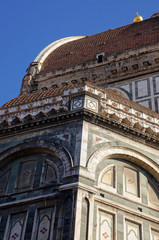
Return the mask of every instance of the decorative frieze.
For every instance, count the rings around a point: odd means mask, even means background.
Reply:
[[[158,115],[150,110],[145,108],[142,106],[132,102],[121,96],[116,92],[111,89],[102,89],[95,86],[87,82],[82,85],[72,85],[71,87],[65,88],[63,92],[59,95],[43,98],[43,99],[13,106],[6,108],[0,110],[0,124],[1,128],[5,128],[31,122],[35,120],[45,119],[46,120],[52,116],[61,114],[65,114],[71,112],[84,110],[85,109],[99,115],[105,116],[110,119],[116,122],[120,125],[124,125],[149,134],[158,136],[159,130],[159,119]]]

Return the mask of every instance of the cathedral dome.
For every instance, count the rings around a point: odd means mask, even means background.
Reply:
[[[145,46],[159,42],[159,33],[158,29],[159,23],[159,17],[155,17],[143,21],[136,24],[131,24],[121,27],[115,29],[111,29],[107,31],[89,36],[83,37],[71,37],[62,39],[52,43],[47,47],[38,55],[34,61],[42,63],[41,66],[40,71],[46,71],[56,69],[64,68],[78,63],[78,64],[92,60],[96,60],[98,55],[102,53],[105,55],[110,55],[110,54],[123,52],[127,50],[139,48]]]
[[[121,59],[131,56],[133,51],[139,50],[139,52],[145,52],[145,49],[155,46],[159,41],[159,17],[154,17],[134,24],[134,23],[114,29],[110,29],[104,32],[103,32],[88,36],[78,36],[63,38],[52,43],[42,50],[30,65],[23,80],[20,94],[30,93],[36,91],[41,91],[52,88],[89,80],[101,85],[111,78],[115,78],[117,73],[127,74],[130,68],[124,64],[119,66],[121,70],[117,69],[119,67],[108,63],[123,55]],[[93,71],[86,76],[83,72],[81,76],[79,71],[86,68],[93,68],[97,65],[100,66],[102,65],[97,63],[108,64],[110,67],[110,73],[105,72],[106,79],[99,83],[97,79],[97,74]],[[149,60],[144,60],[142,64],[145,66],[150,66]],[[138,66],[135,61],[132,68],[137,70]]]
[[[35,59],[34,61],[35,63],[39,62],[39,63],[43,64],[48,56],[58,48],[60,48],[62,45],[78,39],[83,38],[83,36],[71,36],[73,37],[69,37],[63,38],[54,42],[53,42],[43,49],[38,55]]]

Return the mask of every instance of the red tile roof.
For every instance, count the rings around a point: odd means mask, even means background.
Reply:
[[[69,87],[64,87],[60,88],[57,88],[44,91],[40,92],[33,93],[29,94],[21,95],[16,98],[14,98],[8,102],[3,105],[2,106],[0,109],[1,110],[3,109],[12,107],[36,101],[46,99],[50,97],[51,97],[63,94],[64,90],[68,88]]]
[[[131,49],[135,49],[144,46],[157,43],[159,42],[159,17],[155,17],[146,20],[118,28],[109,30],[101,33],[90,36],[87,36],[81,39],[66,43],[54,50],[46,59],[43,64],[42,71],[46,71],[51,69],[55,69],[87,61],[96,58],[96,54],[99,54],[103,52],[107,55],[114,53],[117,53]]]
[[[159,114],[152,110],[137,103],[138,102],[134,102],[131,100],[129,100],[113,92],[115,91],[110,89],[105,89],[105,90],[107,93],[107,98],[115,101],[116,102],[121,103],[123,105],[127,106],[127,107],[135,109],[135,110],[145,114],[148,115],[152,116],[153,117],[159,118]]]
[[[24,104],[25,104],[36,101],[45,99],[56,96],[61,95],[63,95],[64,91],[73,87],[77,87],[85,85],[83,84],[75,84],[77,85],[67,86],[66,86],[59,88],[47,90],[40,92],[33,93],[20,96],[11,100],[5,104],[0,108],[0,110],[6,109],[12,107],[18,106]],[[113,100],[118,103],[120,103],[130,108],[136,109],[135,110],[146,114],[156,118],[159,118],[159,114],[152,110],[141,105],[137,103],[127,99],[118,94],[117,92],[112,89],[106,89],[99,87],[98,87],[91,83],[87,82],[86,81],[86,85],[100,90],[104,92],[106,92],[107,98]]]

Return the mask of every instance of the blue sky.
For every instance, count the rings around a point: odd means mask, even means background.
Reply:
[[[136,11],[146,19],[159,10],[159,4],[158,0],[154,0],[150,1],[146,0],[136,0],[132,1],[120,0],[82,0],[78,1],[74,0],[42,0],[29,0],[25,1],[19,0],[0,0],[0,24],[1,28],[0,41],[0,50],[1,54],[0,63],[0,76],[1,80],[0,95],[0,106],[11,99],[18,96],[20,89],[22,80],[29,65],[35,58],[42,49],[52,42],[61,38],[72,36],[85,36],[105,31],[111,28],[115,28],[132,23],[133,18],[136,14]]]

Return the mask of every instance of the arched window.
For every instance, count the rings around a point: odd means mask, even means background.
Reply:
[[[63,173],[63,166],[58,158],[54,156],[49,154],[45,154],[41,153],[42,154],[34,154],[18,158],[10,162],[3,166],[0,170],[0,196],[10,194],[23,192],[32,189],[44,186],[44,185],[48,186],[49,184],[53,186],[54,183],[57,184]],[[60,171],[60,176],[59,174]]]
[[[157,187],[157,182],[151,174],[141,167],[134,163],[127,161],[125,156],[125,159],[105,159],[98,164],[96,170],[97,188],[99,196],[96,197],[97,211],[97,224],[96,239],[99,240],[109,239],[113,240],[116,239],[115,235],[117,235],[117,239],[130,240],[143,240],[141,239],[157,240],[159,239],[158,222],[157,217],[159,212],[159,193]],[[149,218],[147,218],[147,212],[151,213]],[[154,221],[154,216],[156,216],[156,219]]]
[[[124,160],[119,159],[109,159],[111,160],[106,160],[100,163],[99,166],[99,170],[97,167],[98,177],[98,188],[102,191],[101,193],[101,197],[104,193],[102,192],[109,192],[114,194],[118,194],[132,201],[148,205],[156,209],[159,209],[159,193],[157,187],[155,187],[154,177],[150,175],[150,174],[140,167],[134,164]]]
[[[69,233],[69,229],[71,225],[73,209],[72,201],[75,202],[76,194],[69,191],[66,198],[65,192],[59,192],[59,189],[63,182],[64,177],[67,177],[73,164],[70,153],[60,145],[52,142],[45,141],[39,140],[41,141],[29,142],[12,147],[1,155],[0,170],[0,201],[1,205],[0,212],[0,238],[9,240],[16,239],[46,239],[50,240],[56,238],[56,231],[54,231],[54,223],[57,227],[57,218],[61,220],[64,214],[63,230],[60,234],[62,240],[73,233]],[[62,206],[64,202],[65,207]]]

